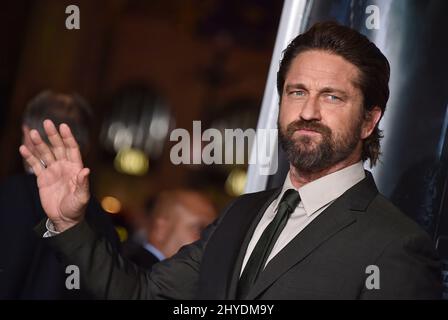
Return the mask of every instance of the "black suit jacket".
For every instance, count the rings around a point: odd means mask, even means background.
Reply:
[[[440,299],[442,290],[439,261],[431,240],[422,229],[403,214],[378,192],[371,175],[367,172],[367,177],[346,192],[316,218],[270,261],[249,294],[248,299]],[[235,299],[238,279],[244,255],[255,228],[269,204],[278,196],[280,188],[241,196],[226,209],[217,221],[205,230],[200,240],[181,249],[177,255],[153,266],[152,273],[144,272],[120,257],[86,223],[81,223],[58,236],[47,239],[65,259],[79,265],[86,285],[100,298],[125,299]],[[368,276],[365,269],[370,265],[377,265],[380,271],[380,289],[367,289],[365,283]],[[43,233],[42,224],[38,229]]]
[[[147,250],[141,245],[132,239],[125,242],[121,245],[121,254],[132,262],[148,270],[151,270],[152,266],[160,261],[156,256]]]
[[[65,264],[61,264],[57,258],[54,251],[46,245],[44,240],[34,232],[34,228],[37,223],[46,217],[40,203],[35,175],[16,175],[5,180],[0,187],[0,299],[83,299],[92,297],[83,290],[67,290],[65,286],[66,277],[65,270]],[[113,247],[118,247],[118,238],[112,224],[106,215],[101,209],[96,201],[91,200],[86,211],[86,219],[96,232],[113,244]]]

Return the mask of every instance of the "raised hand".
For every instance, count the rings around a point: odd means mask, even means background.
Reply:
[[[84,215],[86,206],[90,197],[88,180],[89,168],[84,168],[79,147],[69,127],[65,124],[61,124],[58,131],[52,121],[46,119],[43,124],[51,146],[51,149],[42,139],[37,130],[30,130],[30,136],[33,147],[29,148],[24,145],[20,146],[19,150],[22,156],[32,168],[37,178],[40,198],[42,206],[48,217],[52,221],[55,226],[57,231],[63,231],[73,226],[82,220]]]

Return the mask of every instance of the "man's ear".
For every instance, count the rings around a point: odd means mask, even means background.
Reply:
[[[364,124],[363,125],[361,135],[361,139],[365,139],[371,135],[373,131],[380,119],[382,115],[382,111],[380,107],[376,106],[369,111],[368,112],[364,120]]]

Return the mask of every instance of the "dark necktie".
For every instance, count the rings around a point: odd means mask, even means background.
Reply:
[[[300,201],[300,195],[296,190],[288,189],[283,195],[278,207],[278,210],[274,218],[265,229],[252,252],[238,283],[237,299],[243,299],[245,298],[257,279],[264,266],[269,255],[280,234],[284,228],[292,212],[293,212]]]

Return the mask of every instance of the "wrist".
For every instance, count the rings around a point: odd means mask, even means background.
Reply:
[[[69,229],[76,225],[79,222],[52,222],[55,230],[55,232],[59,233],[64,232],[64,231]]]
[[[65,231],[73,227],[82,221],[82,218],[78,219],[80,220],[63,220],[51,221],[53,225],[55,233],[60,233]]]

